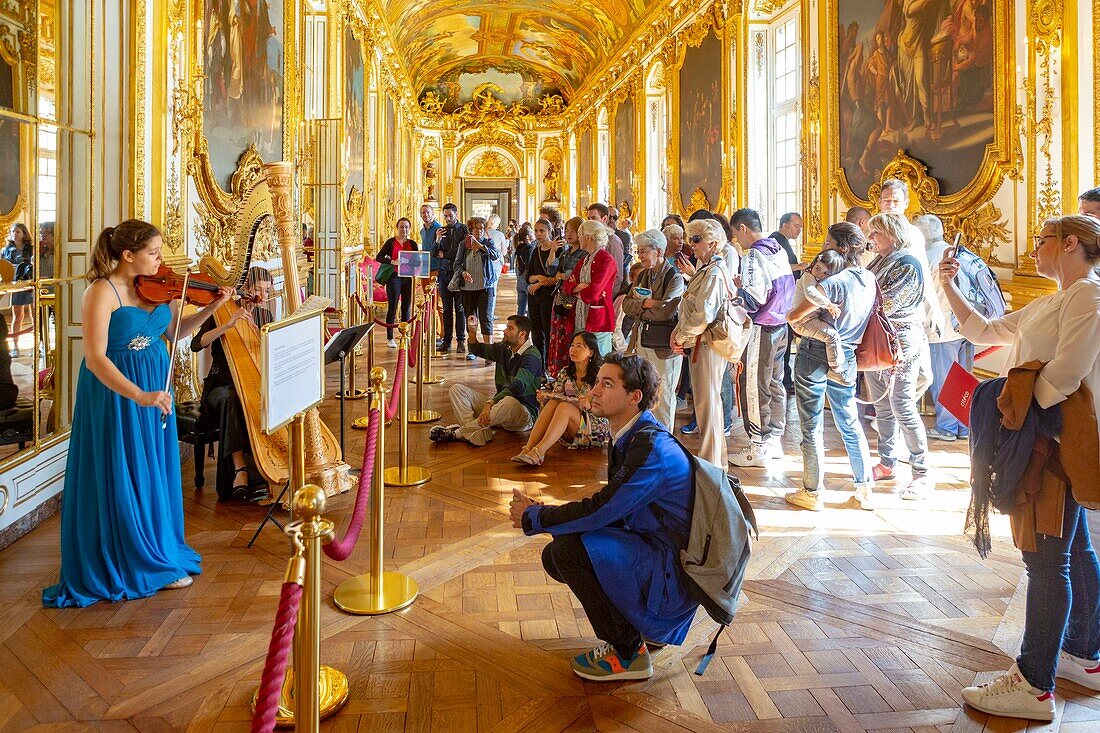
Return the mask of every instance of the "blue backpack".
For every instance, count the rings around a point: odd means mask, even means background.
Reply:
[[[960,245],[955,257],[960,262],[960,272],[964,279],[960,284],[964,295],[972,307],[981,315],[988,319],[1002,318],[1007,311],[1007,304],[995,274],[981,257]]]

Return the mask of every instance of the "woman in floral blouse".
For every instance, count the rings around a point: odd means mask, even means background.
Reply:
[[[574,335],[569,348],[570,364],[559,372],[556,379],[536,395],[542,409],[532,429],[527,443],[520,453],[513,457],[512,461],[533,466],[542,466],[547,449],[560,439],[568,448],[575,449],[606,446],[610,435],[608,420],[590,413],[591,403],[589,394],[596,381],[596,376],[602,361],[596,336],[592,333],[584,331]]]

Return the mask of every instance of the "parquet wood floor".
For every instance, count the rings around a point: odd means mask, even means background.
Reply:
[[[771,468],[740,471],[762,525],[737,621],[722,633],[717,658],[703,678],[692,673],[715,627],[701,612],[684,647],[663,649],[655,658],[656,675],[647,682],[605,685],[580,681],[570,671],[567,658],[597,641],[575,597],[543,573],[538,559],[546,537],[525,538],[507,522],[507,504],[514,487],[554,500],[582,497],[607,477],[602,453],[555,450],[541,470],[509,463],[519,439],[502,433],[484,449],[428,443],[428,426],[411,427],[410,460],[434,471],[431,483],[386,491],[385,565],[415,577],[423,593],[410,608],[380,617],[351,617],[334,609],[330,592],[344,579],[367,572],[367,537],[346,562],[324,562],[323,660],[349,675],[350,702],[322,728],[339,732],[412,731],[591,731],[785,733],[857,732],[958,733],[1038,730],[1077,733],[1100,730],[1100,700],[1069,684],[1058,684],[1058,718],[1049,726],[994,719],[961,707],[959,688],[1006,668],[1019,648],[1026,580],[1003,521],[994,521],[995,553],[983,562],[960,532],[968,493],[965,444],[936,444],[932,462],[941,483],[933,498],[912,504],[895,498],[892,483],[880,484],[876,512],[859,511],[851,497],[845,460],[832,427],[827,432],[831,493],[821,514],[788,508],[781,495],[798,483],[800,463],[795,430],[788,429],[785,459]],[[0,731],[49,730],[140,731],[247,731],[250,702],[263,660],[289,546],[276,529],[266,529],[254,549],[245,548],[262,515],[255,506],[217,505],[212,489],[196,493],[187,461],[183,462],[187,538],[204,557],[204,571],[190,588],[137,601],[61,611],[40,608],[40,592],[58,573],[57,516],[0,554]],[[449,382],[426,389],[430,406],[450,418],[447,388],[456,378],[488,386],[493,368],[452,357],[435,362]],[[343,532],[354,500],[349,494],[331,499],[328,514]],[[347,431],[352,464],[361,460],[362,432]],[[328,400],[322,416],[336,430],[338,404]],[[382,345],[376,352],[380,364],[391,367],[395,354]],[[367,403],[349,402],[349,419],[365,414]],[[386,462],[394,465],[397,441],[391,429]],[[330,370],[330,393],[339,375]]]

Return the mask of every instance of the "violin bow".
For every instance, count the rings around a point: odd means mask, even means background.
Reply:
[[[190,270],[188,270],[184,277],[181,294],[181,302],[174,331],[174,336],[170,348],[170,361],[164,391],[171,394],[171,387],[180,330],[182,322],[184,316],[183,311],[186,304],[186,295],[190,274]],[[168,414],[162,414],[162,429],[166,429],[167,426]]]

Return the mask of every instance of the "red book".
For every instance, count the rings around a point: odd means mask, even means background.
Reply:
[[[974,391],[980,382],[976,377],[965,369],[956,361],[952,365],[947,375],[937,401],[962,423],[969,428],[971,405]]]

